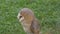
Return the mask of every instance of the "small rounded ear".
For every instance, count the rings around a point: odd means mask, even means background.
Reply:
[[[28,15],[24,17],[27,22],[31,22],[32,21],[34,17],[30,15]]]

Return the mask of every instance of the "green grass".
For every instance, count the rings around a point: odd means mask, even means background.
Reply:
[[[41,32],[44,34],[48,34],[46,33],[53,34],[60,34],[60,0],[0,0],[0,34],[25,34],[25,33],[23,29],[16,16],[17,16],[18,13],[20,9],[24,8],[25,7],[29,8],[33,10],[37,19],[39,19],[41,26]]]

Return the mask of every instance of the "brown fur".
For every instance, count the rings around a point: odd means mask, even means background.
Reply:
[[[23,27],[25,32],[28,34],[40,34],[39,31],[40,33],[39,29],[40,31],[40,26],[38,21],[35,17],[33,12],[31,12],[33,11],[27,8],[22,8],[24,9],[21,9],[20,13],[22,17],[23,15],[24,19],[21,23]]]

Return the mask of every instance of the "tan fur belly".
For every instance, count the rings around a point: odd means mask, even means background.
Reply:
[[[30,24],[22,23],[23,28],[25,32],[30,32]]]

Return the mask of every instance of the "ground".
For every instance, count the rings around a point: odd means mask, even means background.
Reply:
[[[36,17],[40,22],[41,26],[41,30],[39,30],[43,33],[41,34],[59,34],[60,32],[60,0],[0,0],[0,34],[25,34],[25,33],[20,23],[17,18],[17,13],[18,15],[19,10],[25,7],[32,9]]]

